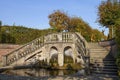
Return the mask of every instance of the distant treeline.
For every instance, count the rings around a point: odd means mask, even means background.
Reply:
[[[54,29],[46,29],[42,30],[29,28],[21,26],[13,26],[3,25],[5,26],[1,26],[0,33],[0,43],[5,43],[9,44],[7,43],[14,44],[24,44],[33,40],[43,35],[50,34],[48,33],[58,32]],[[94,36],[88,37],[86,37],[91,35],[86,33],[84,35],[83,32],[87,32],[85,31],[81,31],[86,40],[89,41],[91,41],[91,38],[95,40],[94,41],[102,40],[101,39],[102,37],[106,37],[104,36],[103,36],[101,32],[97,30],[92,30],[93,33],[95,33]]]
[[[36,29],[28,28],[21,26],[11,26],[5,25],[7,26],[1,26],[0,35],[0,43],[4,43],[19,44],[24,44],[33,40],[43,35],[47,34],[51,32],[55,32],[51,29],[40,30]]]

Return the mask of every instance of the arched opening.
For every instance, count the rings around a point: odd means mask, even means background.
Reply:
[[[71,47],[69,46],[68,46],[64,48],[64,64],[73,63],[74,62],[73,59],[73,51]]]
[[[54,46],[50,48],[50,64],[53,65],[57,65],[58,63],[58,49]]]

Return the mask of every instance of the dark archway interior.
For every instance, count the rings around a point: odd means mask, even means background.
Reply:
[[[71,47],[69,46],[68,46],[64,48],[64,63],[73,63],[73,52]]]
[[[50,48],[50,63],[58,63],[58,49],[54,46]]]

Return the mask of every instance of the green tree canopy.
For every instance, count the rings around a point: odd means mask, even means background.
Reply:
[[[80,32],[82,36],[83,35],[86,39],[88,41],[90,41],[92,32],[92,28],[88,25],[90,24],[88,24],[80,18],[78,17],[73,17],[70,19],[69,30],[70,28],[69,32],[70,31]]]
[[[98,10],[98,21],[101,25],[106,27],[109,28],[109,35],[111,39],[112,36],[112,26],[113,28],[116,24],[116,19],[117,21],[120,17],[120,6],[118,2],[113,0],[107,0],[109,1],[104,1],[99,5]]]

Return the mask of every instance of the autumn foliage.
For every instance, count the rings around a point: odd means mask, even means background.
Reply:
[[[50,18],[49,22],[50,26],[55,29],[59,31],[59,32],[65,30],[67,30],[69,25],[69,18],[65,13],[58,10],[53,13],[49,15],[49,20]]]
[[[92,29],[89,25],[88,23],[87,23],[79,17],[74,17],[76,16],[72,17],[68,16],[65,12],[58,10],[56,11],[55,11],[48,16],[49,20],[49,23],[51,27],[52,28],[58,31],[58,32],[63,31],[76,32],[80,32],[83,37],[86,37],[84,38],[88,41],[100,41],[101,39],[105,39],[104,33],[103,35],[100,31]],[[95,34],[96,31],[98,35]]]

